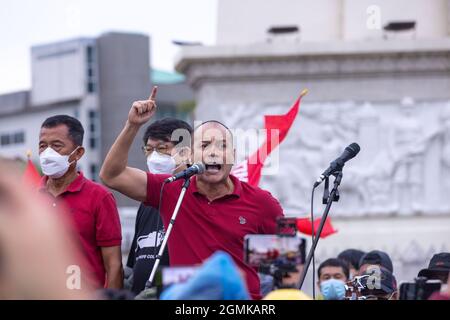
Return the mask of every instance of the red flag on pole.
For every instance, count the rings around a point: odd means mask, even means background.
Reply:
[[[308,90],[304,89],[288,112],[283,115],[265,115],[264,118],[266,133],[266,139],[259,149],[246,160],[233,168],[231,173],[243,181],[247,182],[251,185],[258,186],[260,181],[262,168],[264,167],[264,162],[270,154],[286,137],[298,113],[301,100],[303,96],[307,94]],[[312,221],[308,218],[299,218],[297,221],[297,227],[299,232],[310,235],[312,234]],[[337,232],[332,225],[330,219],[327,219],[321,234],[321,239]],[[316,235],[320,222],[321,218],[314,220],[314,232]],[[274,136],[279,138],[277,139],[273,139]]]
[[[231,173],[236,176],[241,180],[245,181],[254,186],[258,186],[261,176],[261,172],[265,161],[270,154],[286,137],[298,113],[301,99],[307,92],[306,88],[302,92],[288,112],[283,115],[265,115],[264,118],[266,133],[266,140],[255,153],[251,155],[248,159],[234,168]]]
[[[38,171],[31,160],[31,155],[29,151],[27,155],[28,158],[26,167],[22,177],[22,181],[29,184],[34,187],[38,187],[40,183],[41,179],[41,177]]]

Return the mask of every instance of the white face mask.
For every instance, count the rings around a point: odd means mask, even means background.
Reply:
[[[154,174],[171,174],[175,171],[176,167],[176,163],[173,157],[169,155],[159,153],[155,151],[150,154],[151,155],[147,157],[147,165],[150,172]]]
[[[67,155],[61,155],[50,147],[46,148],[40,155],[40,162],[41,168],[44,174],[49,177],[57,179],[63,176],[68,170],[70,166],[74,161],[69,163],[68,159],[79,147],[76,148],[71,154]]]

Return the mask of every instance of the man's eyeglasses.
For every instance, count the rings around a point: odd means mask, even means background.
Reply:
[[[163,145],[162,145],[155,147],[150,146],[148,145],[144,145],[146,146],[142,146],[141,148],[144,154],[147,155],[155,151],[161,154],[170,154],[170,151],[168,147]]]

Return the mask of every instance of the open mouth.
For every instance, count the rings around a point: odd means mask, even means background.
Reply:
[[[206,171],[209,172],[213,173],[218,172],[221,170],[222,166],[223,165],[217,164],[205,164]]]

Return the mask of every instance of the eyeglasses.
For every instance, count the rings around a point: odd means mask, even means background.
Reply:
[[[156,147],[148,146],[150,145],[144,145],[146,146],[142,146],[141,148],[144,154],[147,155],[155,151],[161,154],[170,154],[170,150],[167,146],[163,145],[160,145]]]

